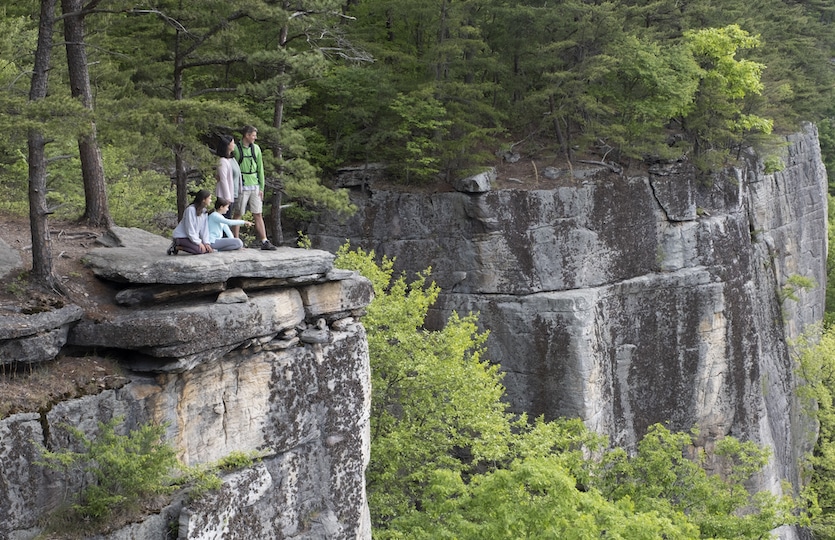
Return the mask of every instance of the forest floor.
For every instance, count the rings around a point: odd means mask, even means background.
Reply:
[[[113,296],[112,288],[94,276],[91,270],[81,261],[86,253],[97,246],[95,240],[103,231],[72,222],[50,221],[50,235],[52,242],[53,268],[59,291],[51,291],[29,286],[27,275],[32,266],[31,235],[27,216],[5,216],[0,219],[0,238],[19,254],[27,273],[8,276],[0,288],[0,318],[4,314],[29,313],[75,304],[94,312],[111,303]],[[45,412],[56,402],[99,392],[105,389],[121,386],[126,381],[117,362],[105,357],[87,354],[80,356],[65,354],[53,361],[35,366],[22,364],[0,365],[0,419],[17,412]]]

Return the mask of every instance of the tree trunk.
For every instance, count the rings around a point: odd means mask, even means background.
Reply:
[[[177,193],[177,203],[178,221],[181,220],[186,208],[189,204],[188,197],[188,174],[186,170],[186,164],[183,158],[185,148],[183,144],[174,144],[172,148],[175,159],[175,169],[174,174]],[[176,30],[174,60],[173,83],[173,100],[178,101],[183,100],[183,81],[185,56],[181,48],[182,33],[180,29]],[[181,131],[181,127],[184,121],[182,114],[178,114],[175,121],[177,125],[177,131]]]
[[[177,201],[178,221],[182,219],[185,209],[189,205],[188,194],[188,179],[184,161],[182,157],[183,151],[182,145],[178,144],[174,146],[175,168],[175,180],[177,196]]]
[[[560,125],[560,118],[558,114],[554,96],[552,93],[549,97],[549,111],[552,119],[556,137],[558,141],[560,148],[567,160],[570,160],[568,145]]]
[[[43,133],[37,127],[29,129],[28,135],[29,181],[29,211],[33,261],[32,278],[33,282],[48,288],[54,288],[55,282],[52,265],[51,242],[48,224],[48,211],[46,201],[46,165],[45,144]],[[41,0],[38,38],[29,97],[30,102],[46,98],[48,87],[48,77],[53,40],[52,36],[55,18],[55,9],[57,0]]]
[[[270,235],[276,245],[281,245],[283,241],[283,232],[281,224],[281,210],[283,186],[283,180],[280,162],[283,156],[278,134],[276,140],[271,147],[274,156],[279,163],[279,170],[277,170],[277,178],[271,183],[272,195],[270,198],[271,207],[268,227]],[[273,126],[279,133],[283,118],[284,103],[283,99],[284,85],[280,84],[278,89],[279,95],[275,104]]]
[[[110,227],[113,223],[109,211],[104,171],[101,153],[97,143],[96,126],[92,120],[89,133],[79,136],[78,143],[85,194],[85,212],[83,218],[95,227]],[[93,111],[93,102],[90,84],[87,57],[84,42],[84,17],[81,12],[83,0],[61,0],[62,11],[65,16],[64,23],[64,33],[66,45],[68,70],[72,96],[80,99],[86,109]]]
[[[281,162],[283,155],[280,137],[280,132],[283,121],[285,84],[280,82],[277,89],[274,109],[273,126],[276,130],[276,138],[271,147],[272,153],[278,163],[277,177],[270,187],[273,192],[270,200],[271,206],[269,222],[267,226],[275,244],[280,246],[283,242],[283,232],[281,224],[281,209],[283,190],[283,174]],[[285,47],[288,35],[288,27],[284,26],[280,32],[278,45],[280,49]],[[283,64],[277,69],[280,81],[286,70]]]

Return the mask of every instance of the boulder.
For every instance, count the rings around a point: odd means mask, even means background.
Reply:
[[[54,310],[31,314],[16,313],[3,315],[0,319],[0,365],[18,363],[30,364],[45,362],[53,359],[66,344],[70,327],[82,318],[84,312],[79,306],[70,305]]]
[[[9,277],[20,272],[24,269],[22,260],[18,252],[10,247],[7,243],[0,239],[0,279],[5,280]]]

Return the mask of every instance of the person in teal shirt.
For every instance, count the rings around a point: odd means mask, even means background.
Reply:
[[[229,219],[224,216],[229,209],[231,202],[221,197],[217,197],[214,206],[215,210],[208,215],[208,233],[211,246],[215,251],[226,251],[237,250],[243,248],[243,241],[233,236],[230,226],[252,225],[252,222],[238,219]]]
[[[275,250],[276,248],[267,238],[262,214],[265,180],[261,148],[254,142],[257,138],[257,129],[252,126],[245,126],[242,130],[241,143],[234,148],[234,156],[240,165],[242,180],[242,187],[240,195],[236,201],[233,213],[233,219],[239,219],[248,209],[252,214],[257,236],[262,250]],[[238,228],[234,228],[234,236],[237,237]]]

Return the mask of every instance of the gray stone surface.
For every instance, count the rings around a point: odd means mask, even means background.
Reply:
[[[253,338],[274,335],[286,328],[292,328],[304,320],[305,314],[300,295],[295,288],[252,296],[248,302],[224,304],[211,302],[173,305],[146,309],[136,309],[109,319],[97,321],[83,320],[70,331],[69,344],[88,347],[103,347],[141,351],[150,356],[175,358],[238,344]]]
[[[4,280],[8,277],[20,272],[24,269],[22,260],[17,251],[13,249],[0,237],[0,279]]]
[[[181,506],[174,504],[158,514],[97,539],[166,538],[171,523],[180,521],[180,539],[236,538],[283,539],[371,539],[363,477],[370,453],[370,376],[366,336],[362,325],[354,321],[331,333],[331,343],[272,350],[255,345],[226,353],[211,361],[204,361],[183,372],[148,375],[127,371],[128,383],[121,388],[56,403],[49,412],[12,415],[0,422],[0,538],[35,538],[41,518],[79,490],[84,480],[76,475],[58,475],[36,465],[39,443],[48,443],[52,449],[66,448],[80,450],[77,440],[60,426],[70,425],[93,437],[98,433],[99,423],[124,417],[122,432],[147,422],[167,425],[166,437],[175,446],[179,458],[188,465],[213,463],[234,451],[262,456],[253,466],[224,477],[224,488]]]
[[[15,363],[31,364],[45,362],[53,359],[66,344],[70,327],[83,316],[83,311],[79,306],[71,305],[51,311],[31,314],[16,313],[0,315],[0,366]]]
[[[373,296],[370,282],[355,273],[332,269],[332,254],[317,250],[281,249],[272,253],[255,250],[199,256],[165,256],[168,240],[136,230],[115,228],[101,238],[107,246],[93,251],[88,261],[100,277],[127,284],[118,295],[122,302],[88,317],[76,306],[30,316],[14,315],[0,319],[0,359],[13,354],[17,362],[36,347],[51,361],[66,342],[78,353],[102,353],[120,361],[124,371],[124,386],[48,404],[40,413],[15,414],[0,421],[0,538],[33,539],[40,534],[44,516],[70,501],[86,482],[78,471],[67,474],[49,471],[37,464],[40,444],[81,452],[81,446],[65,425],[95,438],[102,423],[121,417],[122,433],[148,422],[167,425],[166,437],[184,463],[194,465],[213,463],[235,451],[260,455],[262,460],[225,478],[224,488],[203,498],[169,505],[164,510],[113,532],[92,538],[113,540],[170,538],[171,523],[181,523],[178,539],[191,540],[215,538],[304,539],[371,539],[364,475],[370,452],[370,373],[366,335],[358,319]]]
[[[704,445],[729,433],[770,447],[775,457],[759,483],[778,492],[781,478],[799,485],[798,460],[807,449],[814,427],[805,419],[795,393],[797,382],[786,343],[823,317],[827,229],[827,182],[814,127],[808,125],[803,133],[787,137],[783,171],[765,175],[755,156],[747,156],[744,164],[704,181],[687,162],[653,165],[646,176],[626,177],[602,168],[575,171],[576,184],[550,190],[508,189],[479,194],[445,193],[351,192],[359,212],[348,221],[321,217],[307,229],[314,246],[331,251],[345,242],[395,258],[395,270],[413,273],[432,266],[432,278],[443,288],[428,324],[438,328],[452,311],[478,311],[482,327],[490,330],[486,356],[503,367],[508,398],[514,410],[549,417],[576,416],[617,443],[631,449],[649,425],[658,421],[680,431],[699,425]],[[821,286],[798,292],[799,301],[779,301],[779,292],[793,274],[811,278]]]
[[[489,170],[466,178],[456,179],[451,182],[452,187],[457,191],[465,193],[484,193],[490,191],[492,182],[496,180],[496,172],[495,168],[490,168]]]
[[[29,314],[10,314],[4,313],[0,321],[0,340],[6,340],[35,335],[79,320],[83,315],[83,311],[79,306],[69,305],[55,310]]]
[[[109,238],[108,244],[118,247],[104,247],[91,250],[84,259],[96,276],[115,282],[139,284],[181,284],[223,282],[236,277],[283,278],[312,275],[325,275],[331,270],[334,257],[331,253],[319,250],[309,250],[281,247],[274,251],[251,249],[196,255],[190,255],[183,252],[176,256],[165,255],[171,240],[136,229],[113,227],[105,237]]]
[[[490,330],[487,357],[502,364],[512,408],[546,416],[574,415],[629,449],[652,422],[664,422],[674,430],[700,426],[702,447],[729,433],[770,447],[774,458],[756,483],[777,493],[784,478],[798,485],[798,465],[814,431],[795,396],[797,382],[786,343],[823,317],[823,286],[797,292],[799,301],[779,301],[779,290],[796,274],[825,283],[826,235],[826,177],[814,128],[788,138],[783,171],[766,176],[755,159],[706,183],[695,181],[685,162],[654,166],[645,177],[623,177],[601,168],[575,171],[576,185],[549,190],[506,190],[475,193],[407,194],[368,189],[363,179],[353,198],[362,211],[345,222],[321,221],[307,232],[318,246],[331,251],[345,241],[396,257],[396,270],[419,271],[431,265],[442,292],[428,323],[439,327],[451,311],[479,311],[482,325]],[[211,463],[235,451],[261,453],[262,461],[227,477],[222,491],[151,517],[106,537],[112,539],[167,537],[159,528],[179,519],[182,538],[370,539],[364,472],[370,453],[370,372],[365,332],[357,318],[371,297],[370,284],[352,274],[332,270],[332,255],[322,250],[289,250],[167,257],[168,239],[134,230],[115,228],[89,259],[100,277],[134,286],[148,285],[165,298],[176,285],[214,283],[241,288],[246,297],[229,304],[215,302],[216,297],[174,297],[176,303],[147,306],[141,301],[89,320],[66,319],[72,346],[106,351],[123,361],[127,382],[123,387],[56,403],[41,413],[15,414],[0,421],[0,538],[34,538],[42,518],[82,486],[79,475],[59,476],[36,465],[39,442],[58,448],[78,448],[61,425],[66,423],[94,436],[100,423],[122,416],[128,429],[148,421],[167,424],[167,435],[185,464]],[[55,322],[4,326],[6,341],[25,340],[56,327]],[[309,330],[328,336],[308,343],[299,337]]]

